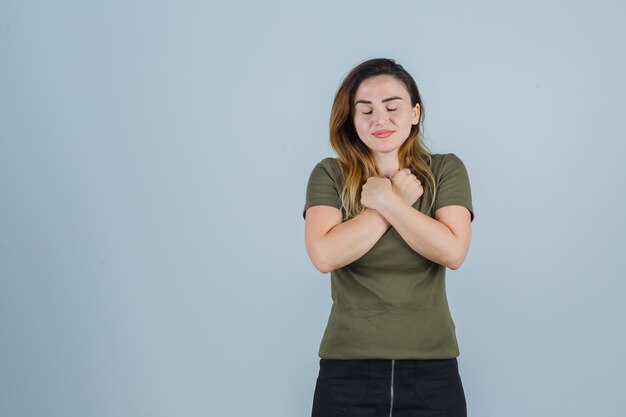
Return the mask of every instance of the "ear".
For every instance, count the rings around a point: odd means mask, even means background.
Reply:
[[[421,110],[420,104],[418,103],[417,102],[415,108],[413,108],[412,113],[413,113],[412,122],[413,125],[417,125],[419,122]]]

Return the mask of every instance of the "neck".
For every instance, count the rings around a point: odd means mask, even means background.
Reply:
[[[397,155],[393,154],[387,154],[383,155],[376,155],[374,156],[376,167],[377,172],[379,176],[390,178],[394,176],[400,169],[398,160]]]

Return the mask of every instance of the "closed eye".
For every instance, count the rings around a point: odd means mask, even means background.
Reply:
[[[368,112],[364,112],[362,113],[368,115],[372,113],[372,111]],[[398,109],[396,108],[392,109],[386,109],[389,111],[394,111]]]

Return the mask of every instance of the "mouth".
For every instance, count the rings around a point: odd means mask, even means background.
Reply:
[[[373,135],[378,138],[385,138],[389,136],[394,133],[394,131],[386,130],[379,130],[375,132],[374,131]]]

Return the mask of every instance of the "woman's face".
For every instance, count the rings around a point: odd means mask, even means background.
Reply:
[[[419,103],[412,107],[409,93],[403,83],[395,77],[388,75],[380,75],[364,79],[357,89],[354,100],[353,119],[354,125],[361,140],[371,151],[382,153],[397,152],[409,135],[412,125],[418,124],[420,114]]]

